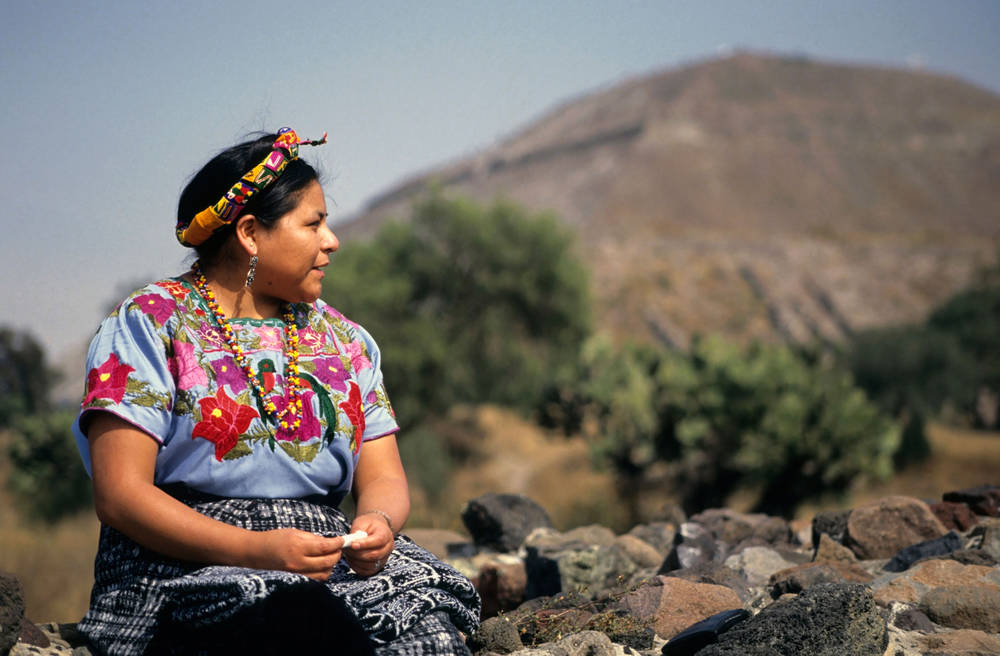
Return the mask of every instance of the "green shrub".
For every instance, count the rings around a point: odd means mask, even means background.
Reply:
[[[785,346],[755,344],[745,349],[718,337],[696,339],[689,354],[629,345],[617,348],[602,339],[590,343],[584,352],[580,382],[567,397],[585,407],[584,431],[600,460],[611,464],[618,475],[632,489],[654,463],[665,462],[687,513],[721,505],[739,488],[760,490],[755,510],[789,516],[803,501],[847,489],[858,477],[887,477],[892,471],[892,457],[900,441],[899,427],[866,398],[847,372],[826,357],[806,358]]]
[[[71,429],[75,416],[75,411],[57,411],[41,415],[32,415],[20,418],[11,429],[11,440],[7,449],[11,466],[8,476],[8,487],[18,500],[23,514],[29,518],[50,522],[92,506],[92,487],[77,450]]]

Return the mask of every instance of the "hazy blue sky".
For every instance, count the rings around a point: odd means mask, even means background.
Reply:
[[[255,130],[291,125],[307,137],[330,132],[328,146],[305,152],[329,174],[327,190],[335,220],[358,208],[371,196],[412,173],[475,151],[508,135],[563,100],[628,77],[744,49],[949,73],[1000,93],[1000,2],[993,0],[918,1],[778,0],[766,1],[592,2],[357,2],[51,1],[1,1],[0,6],[0,127],[5,151],[0,176],[4,236],[0,249],[2,323],[32,330],[54,357],[88,339],[108,306],[136,283],[182,271],[187,252],[172,239],[176,199],[187,178],[213,154]]]

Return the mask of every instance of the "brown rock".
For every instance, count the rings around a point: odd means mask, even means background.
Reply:
[[[955,656],[994,654],[1000,654],[1000,637],[988,635],[984,631],[964,629],[954,631],[942,632],[925,635],[920,637],[920,644],[923,654],[930,656],[942,655]]]
[[[32,622],[26,618],[22,625],[19,640],[20,643],[43,648],[48,648],[51,644],[50,640],[41,629]]]
[[[978,519],[966,503],[951,502],[943,501],[930,505],[930,509],[946,528],[962,532],[966,531],[978,524]]]
[[[680,578],[659,576],[658,581],[663,585],[649,585],[623,598],[619,603],[619,607],[632,613],[642,619],[652,617],[654,630],[659,637],[669,639],[692,624],[724,610],[742,608],[743,605],[735,592],[728,588],[716,585],[690,582]]]
[[[846,582],[869,583],[875,578],[855,563],[833,562],[817,562],[804,564],[775,573],[770,579],[771,596],[776,599],[783,594],[800,592],[814,585],[821,583],[841,583]]]
[[[966,503],[976,514],[994,517],[1000,517],[1000,486],[988,485],[950,492],[943,495],[943,501]]]
[[[484,563],[481,568],[475,586],[482,599],[482,617],[486,618],[495,616],[501,611],[509,611],[518,607],[525,599],[525,591],[527,583],[527,576],[524,563],[519,560],[497,558]]]
[[[951,586],[962,587],[986,587],[1000,589],[1000,571],[995,568],[972,565],[964,565],[953,560],[943,559],[922,561],[901,574],[882,578],[872,582],[873,595],[877,603],[887,607],[894,601],[912,604],[919,603],[924,595],[934,588]]]
[[[727,508],[721,509],[709,509],[691,517],[688,521],[702,525],[715,539],[728,544],[736,550],[742,543],[755,544],[782,545],[790,543],[794,537],[787,520],[763,514],[751,514],[737,512]]]
[[[947,530],[925,503],[917,499],[903,496],[890,496],[854,509],[848,517],[846,543],[859,559],[890,558],[905,547],[945,535]]]
[[[745,602],[749,601],[752,597],[750,593],[746,576],[720,563],[707,563],[695,567],[671,571],[667,576],[680,578],[697,583],[705,583],[727,587],[731,589]]]
[[[853,563],[857,562],[857,558],[850,549],[836,542],[827,534],[821,534],[819,543],[814,560],[816,562],[830,562]]]
[[[615,545],[623,552],[625,556],[640,568],[654,568],[659,566],[663,560],[663,556],[651,545],[638,537],[628,534],[616,537]]]
[[[921,598],[920,609],[934,622],[948,627],[984,630],[991,633],[1000,633],[1000,588],[981,586],[943,586],[929,591]]]
[[[966,565],[978,565],[990,567],[1000,564],[996,558],[987,552],[980,549],[963,549],[955,551],[948,555],[949,558]]]

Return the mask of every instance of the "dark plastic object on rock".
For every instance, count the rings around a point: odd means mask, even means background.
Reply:
[[[665,656],[689,656],[695,654],[704,647],[717,642],[720,635],[749,617],[750,613],[743,609],[735,609],[721,612],[698,622],[671,638],[663,647],[661,653]]]
[[[963,540],[955,531],[951,531],[944,536],[909,546],[899,552],[885,565],[883,569],[890,572],[901,572],[906,570],[915,563],[920,560],[937,556],[943,556],[963,548]]]

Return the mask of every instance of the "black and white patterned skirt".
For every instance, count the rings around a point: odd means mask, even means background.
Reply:
[[[380,656],[419,656],[469,654],[459,631],[470,633],[478,627],[481,599],[468,579],[401,534],[383,571],[365,579],[354,573],[342,558],[325,585],[294,573],[223,566],[206,566],[165,558],[105,525],[101,530],[90,609],[78,626],[97,652],[112,655],[226,653],[295,653],[305,644],[311,653],[374,653]],[[294,528],[327,536],[342,535],[350,530],[345,514],[329,506],[298,499],[222,499],[190,492],[178,498],[201,513],[225,523],[257,531]]]

